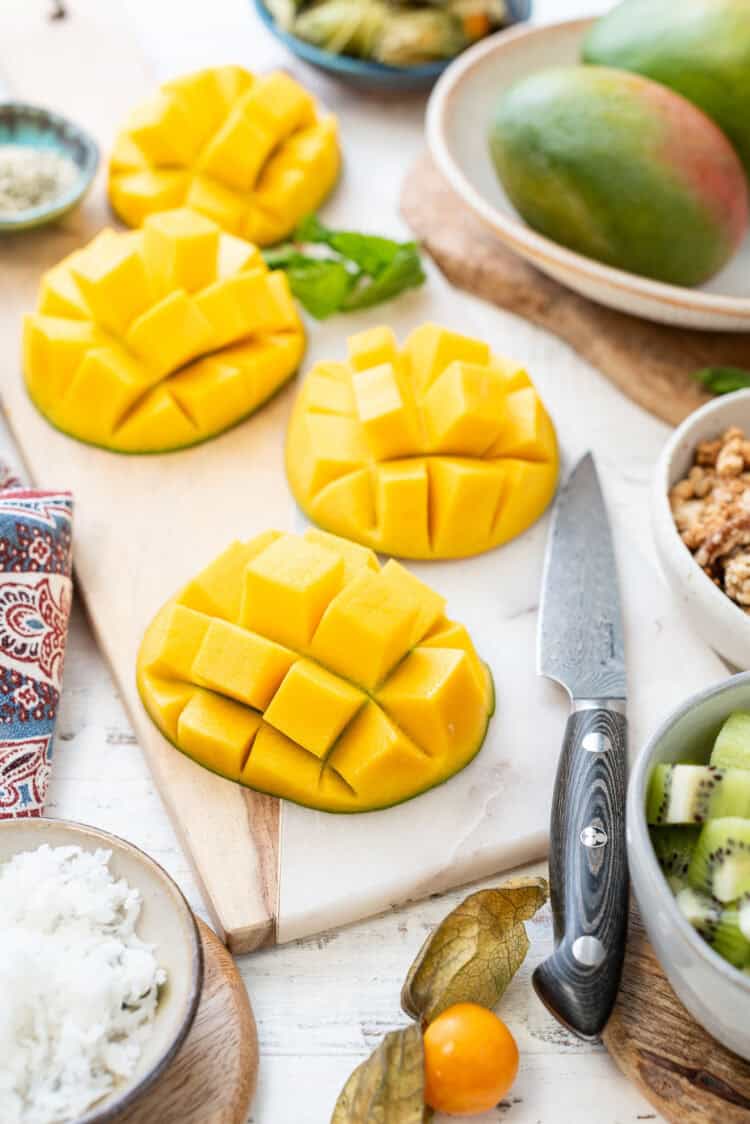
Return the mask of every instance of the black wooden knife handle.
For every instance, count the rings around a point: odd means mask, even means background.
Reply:
[[[550,889],[556,947],[554,953],[534,971],[533,981],[537,994],[550,1011],[579,1038],[597,1040],[611,1012],[619,986],[627,932],[628,886],[625,828],[625,796],[627,767],[626,720],[613,703],[577,704],[568,721],[554,789],[550,837]]]

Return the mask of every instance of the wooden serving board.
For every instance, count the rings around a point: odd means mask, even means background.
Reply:
[[[199,921],[204,953],[204,983],[201,999],[192,1028],[178,1054],[152,1089],[130,1109],[117,1116],[115,1124],[245,1124],[256,1087],[259,1057],[256,1027],[246,989],[232,957],[209,927]]]
[[[673,991],[656,959],[637,914],[632,913],[620,998],[603,1035],[608,1050],[624,1074],[633,1081],[664,1118],[674,1124],[750,1124],[750,1065],[720,1045],[692,1019]]]
[[[403,184],[401,203],[403,215],[419,239],[452,283],[527,319],[560,337],[593,365],[600,369],[623,393],[667,423],[676,425],[708,398],[691,378],[691,372],[712,365],[732,365],[750,368],[750,334],[692,331],[649,322],[593,303],[548,277],[504,246],[463,203],[444,180],[426,153],[410,171]]]
[[[58,109],[88,129],[100,143],[102,167],[85,204],[55,226],[5,238],[0,243],[0,335],[2,339],[1,401],[34,483],[54,480],[76,492],[75,565],[78,593],[83,593],[95,633],[119,683],[163,798],[194,865],[221,936],[231,941],[234,952],[244,952],[273,939],[277,876],[278,803],[199,770],[154,734],[138,703],[134,685],[134,619],[143,627],[143,598],[152,599],[154,575],[162,578],[160,597],[167,598],[176,580],[166,556],[173,526],[184,519],[185,505],[198,509],[208,502],[218,523],[226,528],[218,539],[198,519],[179,543],[188,566],[194,571],[234,537],[249,537],[270,525],[286,525],[288,505],[278,433],[283,430],[284,403],[278,400],[265,409],[262,423],[249,434],[247,426],[191,452],[188,467],[179,456],[119,458],[61,438],[38,418],[20,389],[20,333],[23,313],[33,308],[41,273],[113,221],[106,199],[106,162],[116,129],[133,105],[152,91],[157,81],[133,36],[124,5],[96,0],[73,0],[63,21],[47,21],[43,6],[20,0],[4,0],[0,81],[18,98]],[[223,480],[225,463],[247,464],[248,478],[228,488]]]

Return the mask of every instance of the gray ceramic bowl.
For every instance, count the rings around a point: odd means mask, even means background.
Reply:
[[[41,845],[60,846],[76,845],[88,850],[106,849],[111,851],[110,870],[141,892],[142,907],[137,928],[140,937],[158,946],[158,959],[167,972],[168,980],[160,996],[153,1032],[146,1042],[134,1074],[91,1108],[76,1124],[103,1124],[113,1122],[155,1082],[175,1055],[188,1033],[198,1006],[203,980],[203,958],[201,942],[194,916],[178,887],[162,868],[144,853],[126,841],[94,828],[71,822],[40,818],[0,821],[0,864],[21,851],[35,849]]]
[[[745,1059],[750,1059],[750,977],[737,970],[710,948],[683,917],[656,859],[649,837],[645,812],[646,791],[651,770],[657,763],[681,760],[704,761],[721,724],[736,709],[750,709],[750,673],[741,673],[692,697],[668,718],[640,753],[630,777],[627,806],[627,839],[631,879],[644,925],[659,960],[673,988],[689,1012],[719,1041]]]

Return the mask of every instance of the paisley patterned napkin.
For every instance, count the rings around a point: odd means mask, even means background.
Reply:
[[[50,772],[54,726],[59,702],[63,663],[72,593],[72,498],[70,493],[32,490],[23,486],[0,462],[0,819],[42,815]]]

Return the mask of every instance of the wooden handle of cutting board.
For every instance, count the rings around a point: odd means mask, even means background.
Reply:
[[[13,434],[24,449],[30,476],[38,485],[73,487],[76,499],[74,560],[78,596],[84,596],[96,637],[118,680],[140,743],[181,840],[191,858],[218,932],[236,955],[275,941],[278,889],[279,801],[241,788],[196,766],[167,743],[146,715],[135,690],[135,655],[146,620],[191,572],[234,535],[247,538],[287,519],[288,502],[279,432],[283,430],[284,403],[278,400],[266,407],[250,438],[246,426],[186,454],[157,457],[121,457],[72,442],[53,432],[28,401],[19,372],[21,318],[34,304],[41,273],[115,220],[108,207],[105,188],[106,163],[117,127],[138,100],[152,91],[157,81],[134,36],[125,5],[94,0],[72,0],[65,20],[49,21],[43,5],[23,0],[2,0],[0,76],[18,98],[49,106],[80,122],[99,141],[103,160],[95,186],[82,205],[56,225],[4,238],[0,271],[0,327],[7,354],[0,376],[1,399]],[[226,482],[226,467],[242,447],[242,465],[253,485],[253,502],[249,502],[246,481],[241,503]],[[155,529],[168,522],[170,539],[178,545],[170,562],[157,545],[158,534],[135,530],[144,518]],[[193,515],[189,521],[176,515],[188,489]],[[222,482],[207,502],[211,473]],[[128,477],[129,499],[122,499],[122,477]],[[176,557],[184,572],[170,575]],[[151,551],[146,566],[142,550]],[[222,525],[220,536],[210,527]],[[123,532],[118,544],[117,524]]]

